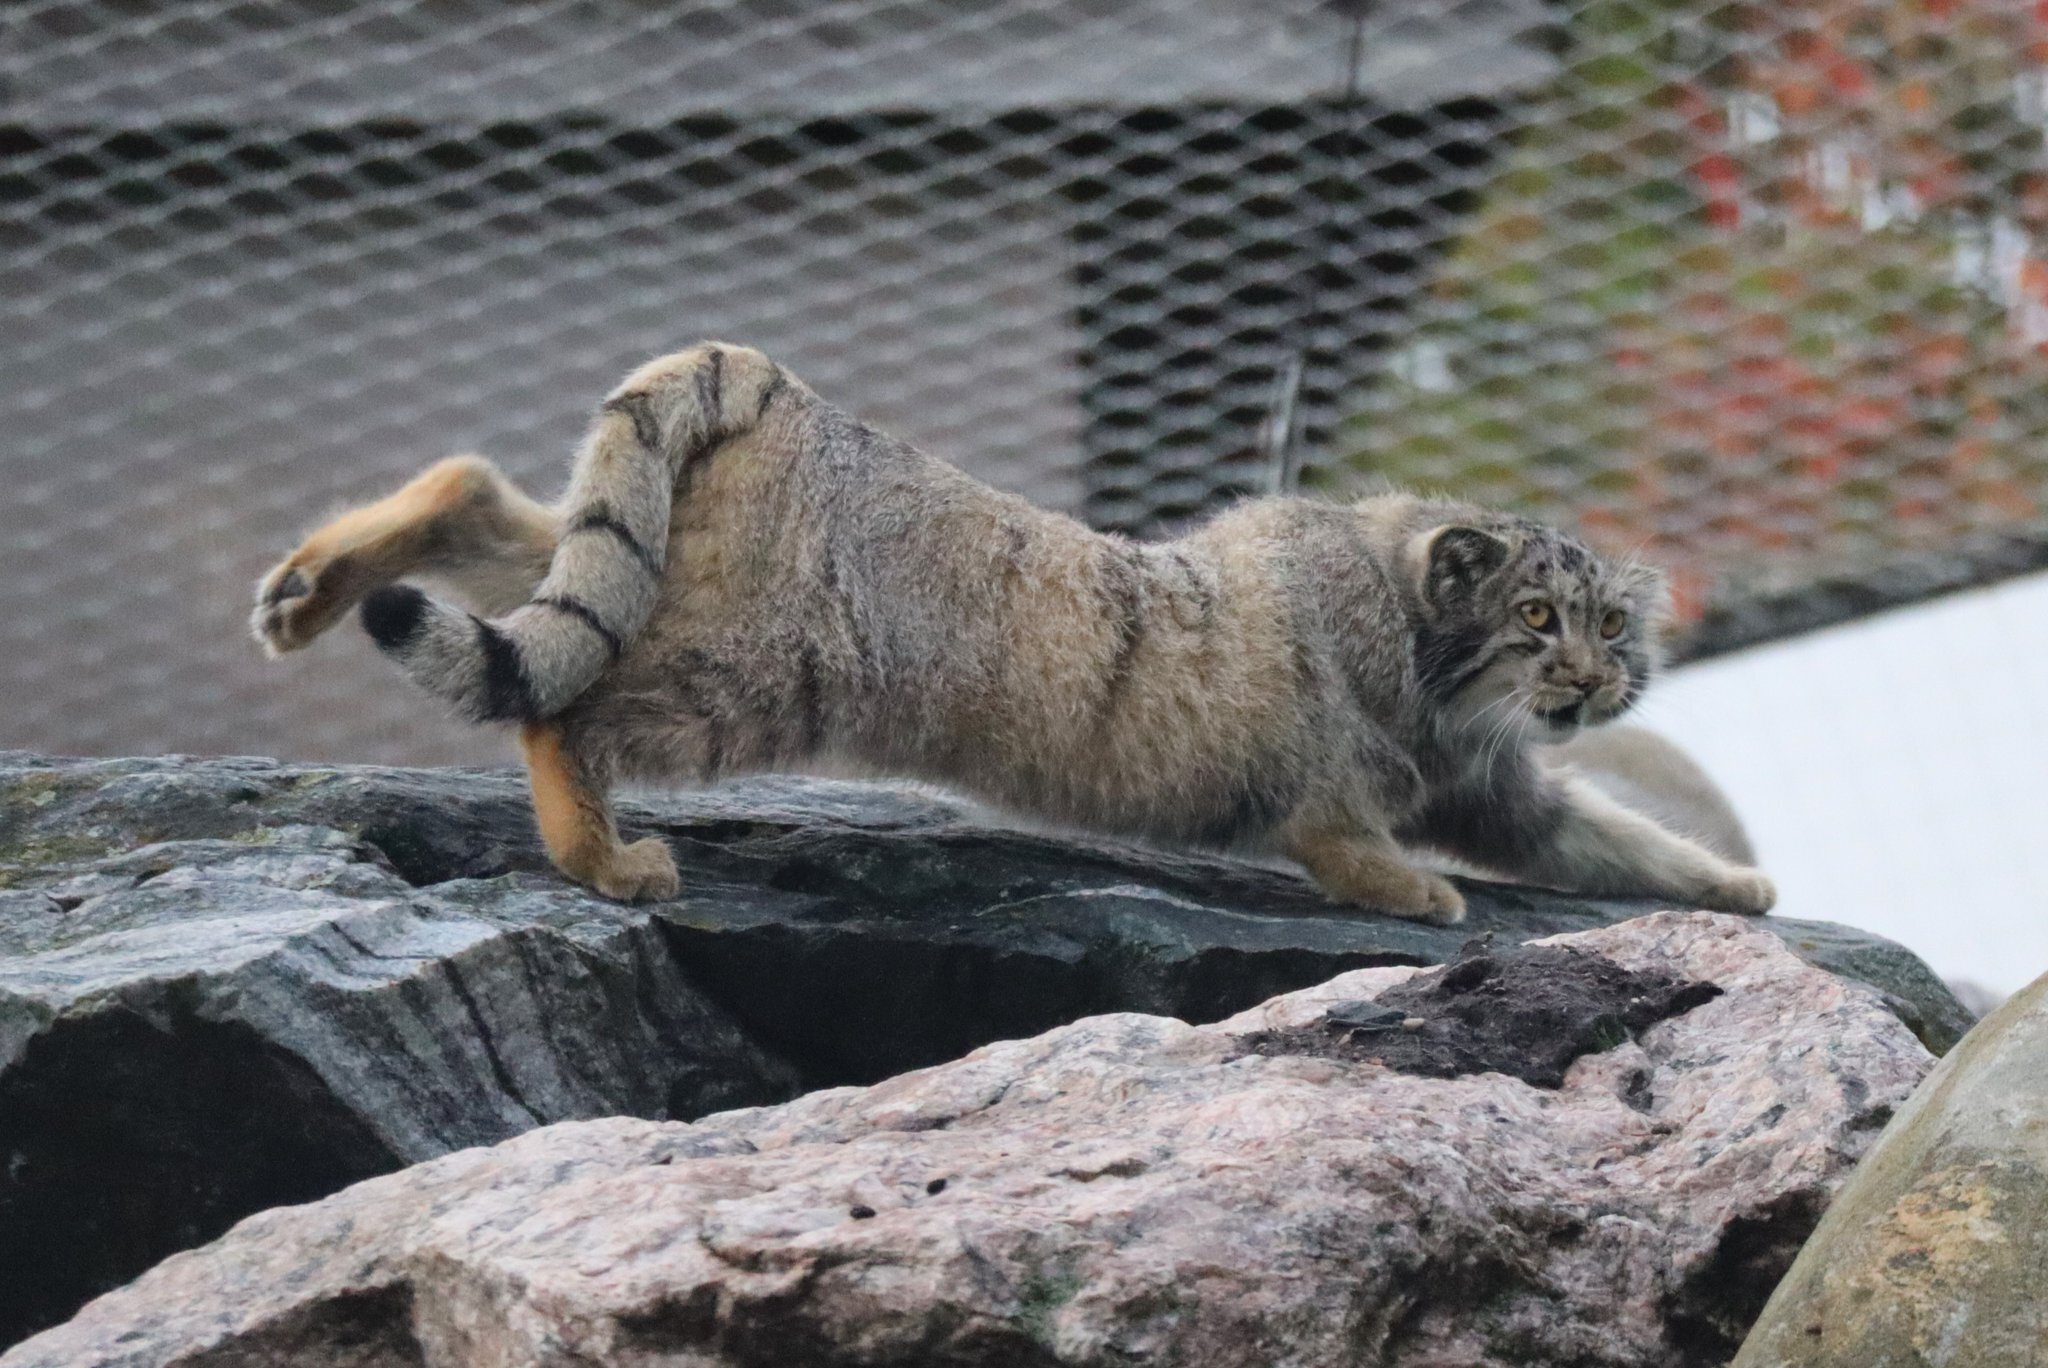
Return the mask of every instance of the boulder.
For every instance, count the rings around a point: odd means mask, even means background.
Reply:
[[[313,1199],[362,1178],[561,1120],[618,1115],[680,1120],[823,1087],[864,1084],[1096,1014],[1133,1010],[1207,1023],[1360,966],[1442,964],[1473,934],[1509,942],[1612,924],[1645,908],[1469,882],[1470,922],[1447,930],[1336,908],[1288,871],[1020,829],[923,790],[790,779],[755,780],[621,811],[630,834],[661,834],[678,851],[685,896],[658,908],[624,908],[565,883],[547,867],[518,775],[445,770],[339,769],[242,759],[67,761],[0,755],[0,1173],[0,1345],[70,1314],[82,1302],[267,1206]],[[1968,1024],[1963,1011],[1919,961],[1892,943],[1844,928],[1772,918],[1762,921],[1810,961],[1873,984],[1937,1051]]]
[[[1557,939],[1540,961],[1496,945],[1448,970],[1365,968],[1206,1026],[1135,1012],[1093,1017],[881,1083],[681,1123],[615,1119],[554,1125],[364,1182],[315,1204],[260,1213],[209,1246],[179,1255],[0,1359],[0,1368],[213,1368],[268,1364],[496,1368],[1066,1365],[1721,1365],[1851,1166],[1933,1061],[1873,990],[1806,966],[1755,921],[1673,912]],[[1520,1034],[1551,1088],[1498,1072],[1377,1057],[1387,1033],[1494,1047]],[[1531,972],[1563,986],[1537,1011],[1525,1001]]]
[[[1993,1012],[1950,1053],[1894,1119],[1800,1255],[1736,1359],[1736,1368],[2012,1368],[2041,1363],[2048,1344],[2048,1039],[2048,978],[2044,976]]]

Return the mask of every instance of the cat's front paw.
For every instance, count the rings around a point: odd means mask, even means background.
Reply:
[[[1413,902],[1407,908],[1393,909],[1398,916],[1434,925],[1449,926],[1460,924],[1466,916],[1466,905],[1463,896],[1449,880],[1428,871],[1418,871],[1421,885]]]
[[[256,588],[256,603],[250,618],[252,634],[272,657],[305,647],[342,618],[355,603],[340,558],[333,559],[313,553],[311,547],[302,547],[266,574]]]
[[[1461,923],[1466,911],[1463,897],[1451,882],[1436,873],[1412,866],[1389,840],[1323,835],[1299,842],[1291,849],[1330,898],[1408,920],[1446,926]]]
[[[1758,870],[1747,868],[1734,868],[1706,889],[1697,901],[1706,910],[1747,915],[1761,915],[1770,911],[1778,897],[1773,881]]]

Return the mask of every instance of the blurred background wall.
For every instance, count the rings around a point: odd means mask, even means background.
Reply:
[[[1271,480],[1270,418],[1289,375],[1306,487],[1335,497],[1390,479],[1522,508],[1673,567],[1693,666],[1670,682],[1665,723],[1731,785],[1797,914],[1880,920],[1943,967],[2011,986],[2048,964],[2038,857],[2042,598],[2022,577],[2047,562],[2048,26],[2031,0],[1130,0],[728,0],[17,1],[0,14],[0,744],[79,753],[250,752],[339,760],[500,763],[503,739],[457,727],[391,677],[353,632],[269,665],[244,636],[250,583],[309,526],[452,450],[481,449],[548,494],[596,397],[637,361],[706,335],[761,344],[835,400],[1009,488],[1119,531],[1165,532]],[[1961,588],[2006,586],[1842,627]]]

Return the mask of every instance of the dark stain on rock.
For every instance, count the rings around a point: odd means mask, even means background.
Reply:
[[[1718,1368],[1736,1353],[1772,1294],[1819,1221],[1826,1204],[1825,1197],[1809,1188],[1784,1194],[1761,1210],[1729,1220],[1711,1257],[1692,1265],[1684,1279],[1664,1296],[1665,1333],[1676,1368]]]
[[[1396,1071],[1439,1079],[1495,1071],[1543,1088],[1560,1087],[1566,1069],[1580,1056],[1616,1047],[1658,1022],[1679,1015],[1721,994],[1717,985],[1628,970],[1608,959],[1564,947],[1536,945],[1495,948],[1474,941],[1455,962],[1390,989],[1370,1003],[1338,1003],[1321,1022],[1304,1027],[1245,1036],[1246,1053],[1268,1056],[1305,1055],[1379,1064]]]

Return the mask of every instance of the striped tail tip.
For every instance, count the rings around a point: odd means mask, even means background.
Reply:
[[[411,585],[393,585],[375,589],[363,601],[360,612],[363,628],[381,651],[402,658],[424,622],[429,610],[429,599],[425,593]]]
[[[475,722],[536,721],[541,715],[518,645],[494,624],[437,601],[411,585],[384,586],[365,597],[361,610],[362,625],[380,650],[399,664],[415,683],[454,705],[464,717]]]

